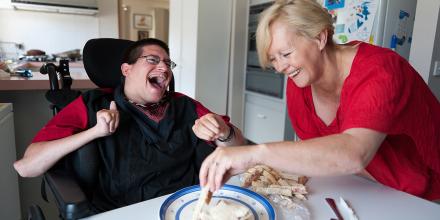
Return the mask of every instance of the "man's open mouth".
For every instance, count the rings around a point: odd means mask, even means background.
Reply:
[[[151,85],[156,88],[161,89],[165,88],[166,84],[166,77],[163,75],[150,75],[152,76],[148,76],[148,80]]]

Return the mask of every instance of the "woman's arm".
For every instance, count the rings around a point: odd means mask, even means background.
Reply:
[[[38,142],[30,144],[26,150],[23,158],[15,162],[14,165],[15,170],[23,177],[33,177],[41,175],[54,165],[59,160],[68,154],[74,151],[93,140],[97,138],[110,135],[115,131],[119,123],[119,114],[116,107],[116,104],[112,101],[110,105],[110,109],[103,109],[97,112],[97,124],[91,128],[67,137],[55,140]]]
[[[353,128],[347,130],[340,134],[333,135],[296,142],[280,142],[263,144],[251,146],[244,146],[229,148],[218,148],[203,162],[200,173],[200,181],[201,185],[207,184],[214,191],[220,188],[223,183],[231,176],[243,172],[247,169],[257,164],[264,164],[283,171],[310,176],[339,175],[358,173],[364,169],[373,157],[386,135],[382,133],[372,130],[363,128]]]
[[[373,157],[386,136],[387,135],[370,129],[360,128],[353,128],[347,130],[340,134],[331,135],[297,142],[282,142],[258,145],[256,152],[258,162],[287,172],[296,173],[312,176],[339,175],[352,174],[359,173],[366,167]]]

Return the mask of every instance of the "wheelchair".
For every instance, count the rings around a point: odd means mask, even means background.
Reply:
[[[47,201],[46,188],[52,193],[59,213],[59,218],[68,220],[81,218],[89,216],[93,214],[91,203],[89,201],[96,183],[100,164],[98,156],[98,151],[93,141],[71,153],[61,160],[53,167],[44,174],[41,190],[43,199]],[[83,57],[84,67],[91,81],[101,88],[114,88],[121,82],[121,76],[120,67],[125,49],[133,43],[132,41],[120,39],[104,38],[90,39],[85,45],[83,49]],[[68,69],[68,62],[62,60],[59,67],[53,64],[48,63],[42,67],[41,72],[49,75],[50,89],[46,94],[46,98],[52,103],[51,108],[54,115],[64,107],[79,96],[81,92],[69,89],[72,83]],[[44,220],[45,217],[41,208],[37,205],[32,205],[28,210],[28,220]],[[174,78],[172,80],[169,87],[170,91],[174,91]],[[61,79],[61,88],[60,88],[57,74]]]

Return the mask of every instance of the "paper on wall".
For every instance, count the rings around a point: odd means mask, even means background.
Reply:
[[[345,0],[344,7],[334,9],[329,11],[335,19],[335,32],[333,38],[336,43],[341,44],[346,43],[350,41],[356,40],[368,42],[372,31],[373,24],[377,10],[378,4],[378,0]]]

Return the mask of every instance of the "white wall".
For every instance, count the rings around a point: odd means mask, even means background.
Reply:
[[[409,61],[422,77],[429,86],[438,99],[440,100],[440,81],[439,77],[432,77],[435,60],[440,60],[440,37],[436,37],[436,31],[438,36],[440,35],[438,26],[439,16],[440,0],[418,0],[417,4],[413,35],[413,40],[410,53]]]
[[[169,35],[169,5],[167,9],[159,8],[155,8],[154,11],[154,22],[155,34],[155,38],[161,39],[167,43],[168,43]]]
[[[12,6],[10,4],[11,0],[0,0],[0,8],[9,8]]]
[[[35,49],[45,50],[47,54],[57,53],[74,49],[82,49],[85,43],[89,39],[99,37],[118,37],[117,10],[117,0],[99,0],[98,3],[100,12],[96,16],[78,15],[51,13],[27,11],[15,10],[10,7],[10,0],[0,0],[0,41],[23,43],[25,47],[24,50]],[[100,16],[102,13],[102,20]]]
[[[241,129],[243,118],[244,72],[246,44],[247,10],[248,0],[225,0],[221,1],[209,0],[170,0],[170,26],[169,43],[172,57],[178,65],[174,72],[176,83],[176,90],[196,99],[208,108],[216,113],[230,115],[233,123]]]
[[[171,58],[177,63],[177,67],[173,70],[175,79],[175,86],[176,90],[185,94],[195,99],[196,87],[195,89],[196,81],[196,70],[197,48],[198,14],[198,0],[174,0],[170,0],[170,16],[169,43]]]
[[[195,95],[196,99],[202,102],[210,109],[220,114],[227,114],[228,92],[229,68],[230,46],[231,42],[232,0],[201,0],[199,2],[197,42],[197,56],[196,60],[197,64],[196,75],[196,91]]]
[[[243,130],[244,124],[244,91],[245,81],[246,61],[248,30],[249,1],[245,0],[233,0],[232,21],[231,47],[230,56],[230,69],[228,94],[228,110],[227,112],[235,126]]]
[[[17,11],[9,9],[0,9],[0,26],[2,30],[0,34],[0,41],[5,41],[23,43],[26,50],[33,49],[39,49],[44,51],[48,54],[57,53],[74,49],[81,49],[88,39],[98,37],[98,20],[96,17],[77,15],[73,15],[49,13],[24,11]]]
[[[155,37],[167,41],[168,39],[168,30],[165,32],[163,28],[155,26],[163,24],[169,20],[164,18],[164,15],[168,16],[167,10],[169,9],[169,0],[121,0],[121,5],[127,8],[126,14],[122,14],[121,16],[124,16],[125,23],[121,24],[121,28],[129,33],[120,33],[127,36],[125,38],[132,40],[138,40],[138,29],[133,28],[133,14],[139,14],[152,15],[153,22],[152,29],[148,30],[149,34],[149,37]],[[166,39],[162,38],[166,35]],[[159,21],[156,19],[162,19]],[[164,28],[168,29],[168,26]],[[155,14],[158,13],[158,15]]]
[[[413,66],[420,74],[426,82],[428,82],[432,60],[433,49],[435,48],[434,41],[436,30],[438,13],[440,5],[440,0],[418,0],[417,4],[414,27],[413,32],[413,39],[410,54],[409,61]]]
[[[170,0],[170,37],[169,41],[171,52],[171,56],[176,62],[178,66],[174,72],[176,81],[176,90],[184,93],[198,100],[211,110],[220,114],[226,114],[228,110],[228,93],[230,81],[230,65],[231,37],[233,9],[233,0],[225,0],[221,1],[211,0]]]
[[[431,90],[437,98],[439,101],[440,99],[440,76],[434,76],[433,73],[435,66],[435,61],[439,61],[440,63],[440,10],[439,10],[437,18],[436,32],[435,36],[434,45],[434,50],[432,56],[431,66],[430,71],[428,82],[428,84]]]
[[[98,0],[98,4],[99,12],[97,16],[98,20],[99,37],[117,38],[119,37],[118,32],[119,32],[118,27],[118,0]]]

